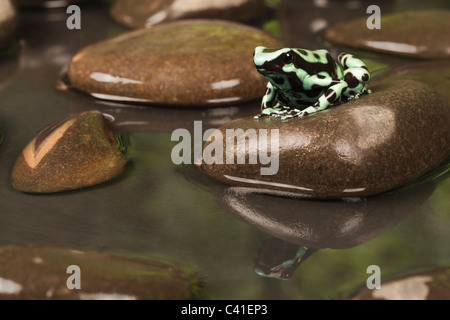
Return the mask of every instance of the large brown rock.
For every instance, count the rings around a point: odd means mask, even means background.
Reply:
[[[204,147],[202,168],[207,174],[230,185],[249,186],[291,192],[306,197],[322,199],[329,199],[370,196],[394,189],[412,181],[444,162],[450,155],[450,108],[446,100],[427,84],[411,80],[402,80],[393,82],[387,82],[373,88],[373,93],[318,113],[301,118],[284,121],[272,117],[257,119],[249,117],[233,121],[219,128],[215,134],[218,140],[222,137],[225,141],[207,142]],[[261,137],[259,129],[267,129],[274,137],[277,128],[279,136],[278,142],[279,148],[274,149],[275,155],[268,164],[261,164],[261,157],[255,165],[249,164],[249,160],[263,154],[258,143]],[[218,145],[222,145],[222,149],[216,148],[216,155],[223,151],[223,158],[230,156],[245,155],[245,164],[238,164],[214,159],[211,151]],[[246,148],[243,143],[226,143],[227,129],[237,134],[237,140],[247,137],[250,147]],[[278,169],[274,174],[262,176],[263,168]],[[249,137],[247,129],[255,129],[257,137]],[[276,146],[269,137],[262,145],[271,145]],[[205,159],[212,163],[208,165]]]
[[[11,178],[13,187],[20,191],[31,193],[50,193],[77,189],[91,186],[111,180],[123,172],[126,164],[126,158],[118,146],[118,142],[109,121],[99,112],[90,111],[75,115],[66,120],[44,129],[32,140],[18,157],[12,170]]]
[[[132,28],[140,28],[149,27],[161,23],[181,19],[196,19],[200,18],[215,19],[221,19],[239,21],[245,21],[258,16],[263,12],[264,6],[264,0],[162,0],[116,0],[111,8],[111,14],[114,19],[125,26]]]
[[[450,10],[431,10],[429,11],[414,11],[391,14],[382,14],[380,19],[381,23],[381,29],[368,29],[367,24],[368,16],[358,19],[342,22],[327,30],[325,37],[329,40],[338,44],[351,47],[416,58],[437,59],[450,58]]]
[[[241,24],[216,20],[185,20],[161,25],[151,28],[125,33],[115,38],[100,42],[83,49],[73,58],[68,70],[68,75],[71,83],[75,88],[89,93],[99,98],[146,102],[156,104],[183,106],[206,106],[227,105],[260,98],[265,89],[266,80],[258,74],[253,65],[252,58],[254,48],[259,45],[273,47],[282,46],[281,42],[258,29]]]

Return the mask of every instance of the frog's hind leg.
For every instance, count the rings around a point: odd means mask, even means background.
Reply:
[[[366,90],[366,85],[370,80],[370,74],[367,67],[363,61],[357,58],[350,54],[346,53],[341,53],[338,57],[339,63],[343,66],[344,70],[344,81],[347,83],[348,87],[343,93],[343,94],[348,100],[358,98],[361,94],[366,93],[370,93],[370,90]]]
[[[320,111],[324,110],[333,104],[340,101],[342,94],[348,87],[345,81],[341,80],[326,90],[313,105],[306,108],[300,111],[298,110],[293,114],[289,114],[293,117],[300,117]]]

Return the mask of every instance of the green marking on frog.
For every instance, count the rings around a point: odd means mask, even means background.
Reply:
[[[262,99],[261,106],[261,113],[254,118],[266,116],[280,117],[284,120],[295,117],[300,117],[324,110],[330,106],[346,101],[359,98],[361,94],[371,93],[365,86],[370,80],[370,74],[364,62],[348,53],[340,53],[337,62],[332,58],[328,51],[323,49],[312,51],[304,49],[294,48],[271,49],[260,46],[254,50],[254,64],[257,69],[268,81],[265,94]]]

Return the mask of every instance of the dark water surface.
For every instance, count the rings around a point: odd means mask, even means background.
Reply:
[[[170,152],[176,143],[171,141],[171,132],[179,127],[192,130],[194,120],[203,120],[203,130],[219,126],[232,119],[257,113],[259,103],[213,109],[189,110],[136,106],[129,109],[110,103],[96,101],[86,95],[77,92],[56,90],[56,85],[61,73],[74,54],[85,46],[126,30],[111,20],[104,5],[82,5],[82,30],[67,30],[65,11],[22,11],[18,35],[20,50],[15,56],[0,59],[0,120],[4,140],[0,147],[0,245],[42,244],[84,249],[135,257],[167,261],[196,272],[204,282],[206,299],[343,299],[367,282],[367,266],[379,265],[383,279],[450,265],[450,179],[442,179],[437,183],[432,182],[394,194],[384,195],[359,202],[321,202],[290,199],[272,195],[255,194],[252,190],[232,188],[209,182],[192,167],[173,165]],[[113,116],[119,128],[131,134],[130,166],[120,178],[104,185],[77,191],[50,195],[29,195],[13,190],[10,183],[10,173],[15,160],[27,143],[43,128],[74,113],[91,109],[97,109]],[[284,39],[288,44],[308,48],[320,46],[322,40],[319,33],[314,35],[308,28],[312,18],[329,20],[328,24],[364,15],[368,4],[378,4],[387,11],[402,11],[411,6],[416,9],[423,1],[335,1],[342,3],[341,9],[319,8],[311,4],[324,2],[290,0],[282,4],[278,11]],[[254,265],[266,265],[283,258],[282,249],[292,256],[292,245],[317,248],[295,271],[287,281],[259,276],[254,270]],[[380,60],[389,65],[411,63],[390,57]],[[291,245],[281,244],[271,236],[291,241]],[[332,48],[328,42],[322,47]]]

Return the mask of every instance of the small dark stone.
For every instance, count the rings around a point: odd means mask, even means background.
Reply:
[[[191,0],[116,0],[111,8],[111,14],[114,19],[125,26],[132,28],[140,28],[149,27],[161,23],[181,19],[198,19],[202,18],[213,19],[220,19],[238,21],[244,21],[249,20],[258,16],[264,11],[264,0],[235,0],[231,1],[227,0],[217,1]]]
[[[398,55],[416,58],[435,59],[445,59],[450,57],[450,16],[450,10],[445,10],[418,11],[414,11],[391,14],[385,14],[381,15],[381,29],[369,29],[367,26],[367,17],[339,23],[325,32],[325,37],[329,40],[340,45]]]
[[[233,121],[219,128],[216,133],[224,139],[221,147],[224,155],[245,156],[245,164],[226,164],[225,160],[220,162],[216,160],[209,165],[204,162],[201,166],[206,173],[230,185],[248,186],[293,192],[302,196],[321,199],[331,199],[351,197],[364,197],[378,194],[405,185],[446,161],[450,155],[450,108],[445,99],[427,84],[412,80],[391,81],[372,88],[373,93],[318,113],[285,121],[271,117],[256,119],[244,118]],[[257,139],[260,135],[260,129],[279,130],[279,156],[273,158],[269,164],[261,164],[260,157],[257,164],[249,164],[249,158],[261,155]],[[237,140],[247,139],[251,147],[245,148],[244,144],[225,143],[227,128],[238,136]],[[262,175],[261,168],[279,169],[273,175]],[[246,134],[247,129],[256,129],[256,137],[251,139]],[[271,149],[272,138],[267,138],[263,145]],[[211,149],[211,142],[207,142],[204,147],[204,158],[206,148]]]
[[[23,151],[18,158],[13,168],[11,177],[13,187],[20,191],[32,193],[50,193],[77,189],[103,183],[116,177],[124,170],[126,163],[126,158],[120,149],[109,121],[99,112],[90,111],[75,115],[64,121],[49,127],[40,132]]]
[[[228,105],[260,98],[265,89],[266,81],[254,68],[252,58],[254,48],[259,45],[274,47],[282,46],[281,42],[261,30],[241,24],[217,20],[186,20],[164,24],[151,28],[125,33],[117,37],[90,46],[82,50],[73,58],[68,70],[69,80],[74,87],[98,98],[113,100],[138,101],[155,104],[201,107],[208,106]]]

